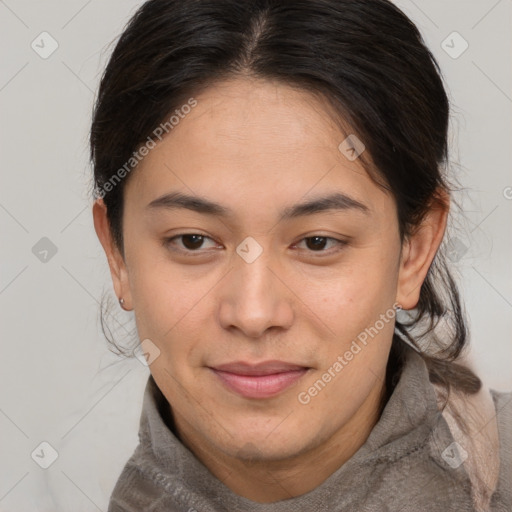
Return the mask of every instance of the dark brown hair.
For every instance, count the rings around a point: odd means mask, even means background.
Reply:
[[[122,217],[123,211],[123,190],[128,176],[107,191],[107,183],[173,112],[190,98],[216,82],[241,75],[279,81],[321,96],[332,106],[332,111],[364,144],[371,159],[363,160],[372,178],[391,192],[396,203],[402,241],[411,234],[435,202],[441,200],[438,192],[452,190],[447,180],[449,103],[438,64],[426,46],[417,28],[401,10],[386,0],[167,0],[149,0],[142,5],[129,22],[118,41],[102,78],[95,108],[90,137],[96,197],[101,193],[108,210],[108,219],[115,243],[123,255]],[[388,368],[400,362],[406,341],[416,347],[427,364],[432,382],[455,387],[467,393],[476,393],[482,384],[472,371],[455,361],[467,344],[467,329],[460,297],[442,248],[438,252],[421,288],[419,303],[406,319],[397,319]]]

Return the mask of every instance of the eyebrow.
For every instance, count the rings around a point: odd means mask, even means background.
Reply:
[[[366,214],[370,214],[370,208],[361,202],[343,193],[339,192],[316,198],[284,208],[281,212],[279,217],[279,221],[287,220],[303,216],[315,214],[328,211],[339,210],[357,210]],[[157,198],[149,203],[145,208],[151,210],[164,209],[168,210],[179,209],[187,209],[198,213],[227,218],[235,216],[234,212],[229,208],[201,197],[186,194],[179,192],[172,192]]]

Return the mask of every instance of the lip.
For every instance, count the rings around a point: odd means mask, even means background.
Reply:
[[[225,387],[246,398],[262,399],[272,397],[277,395],[293,385],[308,372],[310,368],[280,361],[267,361],[256,364],[252,364],[244,362],[236,362],[209,367],[219,379]]]

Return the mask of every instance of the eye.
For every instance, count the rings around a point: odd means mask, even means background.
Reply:
[[[213,247],[216,246],[214,241],[208,236],[198,233],[187,233],[185,234],[177,235],[170,238],[165,238],[163,241],[164,246],[174,251],[190,254],[194,252],[200,254],[202,249],[206,249],[204,245],[205,241],[209,240],[213,242]],[[305,242],[306,246],[308,252],[325,253],[331,253],[341,249],[348,244],[346,241],[340,240],[332,237],[328,237],[319,235],[303,238],[300,243]],[[335,251],[329,251],[325,250],[330,241],[334,245]]]
[[[213,240],[207,236],[197,233],[187,233],[164,239],[163,244],[172,250],[188,253],[193,252],[199,252],[199,249],[204,249],[203,245],[205,240]],[[172,247],[175,245],[175,241],[181,239],[181,247]]]
[[[324,250],[329,241],[333,243],[335,248],[339,250],[340,249],[347,245],[347,241],[340,240],[332,237],[328,237],[319,235],[314,235],[316,236],[306,237],[301,240],[301,243],[305,241],[307,249],[311,252],[333,252]]]

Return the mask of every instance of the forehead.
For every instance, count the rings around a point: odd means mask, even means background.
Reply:
[[[164,193],[176,190],[217,198],[219,202],[249,206],[251,199],[261,208],[262,204],[304,199],[310,194],[315,195],[336,190],[371,204],[389,200],[380,188],[372,181],[359,158],[352,159],[347,157],[345,140],[350,133],[343,130],[335,120],[332,110],[320,96],[281,83],[258,80],[238,79],[220,83],[207,89],[195,97],[197,105],[180,116],[179,121],[165,137],[144,158],[127,184],[127,193],[141,208]]]

